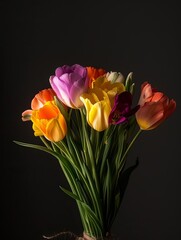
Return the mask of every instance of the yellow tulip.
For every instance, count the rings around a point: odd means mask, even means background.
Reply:
[[[103,76],[102,76],[98,78],[93,82],[93,88],[99,88],[106,92],[111,102],[111,106],[113,106],[114,102],[114,99],[116,95],[121,93],[125,91],[125,87],[123,83],[119,82],[113,82],[109,81],[107,77]]]
[[[106,92],[98,88],[93,88],[95,89],[89,89],[89,92],[87,93],[82,94],[80,98],[84,105],[86,109],[87,115],[87,121],[90,126],[99,132],[104,130],[108,128],[109,124],[108,120],[110,112],[111,112],[111,103],[108,96]]]

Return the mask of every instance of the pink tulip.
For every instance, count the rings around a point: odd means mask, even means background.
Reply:
[[[77,64],[75,64],[71,66],[66,65],[57,68],[55,72],[55,77],[54,75],[50,77],[50,84],[59,99],[60,100],[67,106],[71,108],[79,108],[83,106],[83,104],[81,100],[80,99],[81,94],[85,93],[87,90],[89,86],[89,82],[87,70],[86,68],[81,66]]]

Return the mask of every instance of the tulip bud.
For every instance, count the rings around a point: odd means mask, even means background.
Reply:
[[[122,73],[118,72],[111,72],[113,71],[109,72],[106,74],[107,79],[113,83],[117,82],[124,83],[124,75],[123,77]]]

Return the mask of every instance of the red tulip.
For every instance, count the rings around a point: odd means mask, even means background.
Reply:
[[[141,95],[139,101],[140,108],[139,109],[136,113],[136,119],[138,124],[142,130],[150,130],[155,128],[158,126],[174,112],[176,107],[176,103],[175,100],[171,99],[171,100],[163,93],[158,91],[151,86],[148,82],[144,82],[141,87]]]

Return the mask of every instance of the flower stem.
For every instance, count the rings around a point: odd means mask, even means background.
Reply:
[[[48,149],[52,150],[51,146],[49,145],[43,136],[40,136],[40,138],[41,140]]]
[[[120,167],[118,171],[118,177],[124,165],[125,161],[124,160],[129,151],[136,140],[142,131],[140,128],[128,146],[122,157],[120,161]]]

